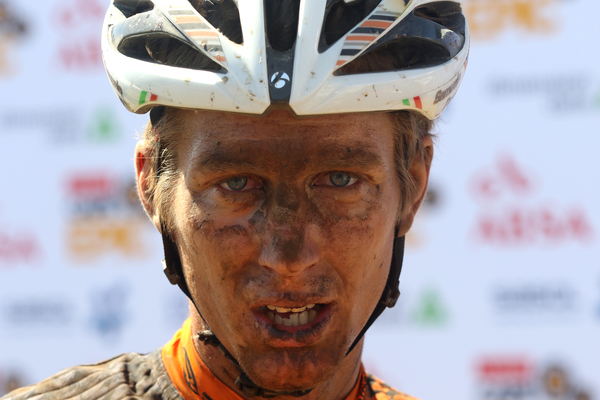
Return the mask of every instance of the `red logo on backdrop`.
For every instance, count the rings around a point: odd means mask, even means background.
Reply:
[[[0,228],[0,265],[13,266],[17,263],[30,263],[36,260],[41,254],[41,248],[36,235],[31,232],[25,231],[10,232]]]
[[[80,176],[73,176],[71,180],[68,183],[68,189],[72,197],[79,200],[88,200],[108,198],[114,194],[116,187],[115,179],[111,176],[105,175],[101,175],[91,176],[84,175]]]
[[[19,263],[31,263],[35,261],[41,256],[42,250],[37,235],[27,229],[17,230],[9,228],[4,224],[0,223],[0,266],[14,266]]]
[[[109,253],[115,253],[130,257],[144,257],[146,248],[143,239],[143,233],[150,226],[141,208],[135,187],[134,181],[124,180],[111,173],[89,171],[91,172],[73,174],[67,179],[65,190],[68,196],[68,201],[71,216],[66,237],[67,249],[71,257],[79,261],[93,261]]]
[[[591,400],[591,395],[586,389],[586,385],[582,385],[576,378],[574,371],[559,363],[553,363],[549,364],[536,362],[523,356],[498,356],[482,358],[476,365],[476,370],[479,393],[478,398],[482,400],[556,400],[560,399]]]
[[[519,383],[527,383],[532,377],[534,370],[532,363],[528,360],[521,358],[507,358],[505,359],[492,359],[482,360],[478,367],[479,378],[481,382],[496,383],[502,383],[511,382],[516,384]]]
[[[57,14],[52,14],[52,24],[58,28],[58,59],[61,66],[66,70],[95,70],[102,67],[102,61],[100,45],[98,34],[101,30],[105,9],[102,1],[96,0],[70,0],[61,4]]]
[[[475,236],[485,244],[509,246],[517,245],[558,244],[575,241],[575,242],[588,243],[594,238],[594,230],[584,209],[578,205],[564,207],[550,201],[535,201],[541,185],[539,177],[533,172],[524,168],[511,156],[505,155],[497,158],[495,164],[479,171],[472,177],[470,184],[470,193],[483,207],[476,219],[474,230]]]

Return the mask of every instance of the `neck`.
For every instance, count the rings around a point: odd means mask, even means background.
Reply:
[[[363,340],[361,340],[349,355],[345,357],[340,367],[335,372],[330,379],[323,383],[318,384],[309,394],[298,398],[291,396],[276,396],[280,400],[309,400],[326,399],[341,400],[345,399],[354,387],[359,377],[360,369],[361,365],[360,360],[362,352]],[[236,387],[235,382],[239,375],[243,372],[240,367],[227,358],[217,347],[205,344],[199,341],[196,334],[207,329],[207,328],[199,314],[193,310],[191,314],[192,337],[194,338],[194,345],[203,362],[217,378],[234,391],[243,399],[249,399]]]

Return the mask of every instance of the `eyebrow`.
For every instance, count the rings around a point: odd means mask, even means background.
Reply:
[[[347,146],[330,146],[320,149],[317,154],[310,157],[319,161],[307,164],[307,169],[329,170],[361,169],[365,170],[380,169],[384,166],[384,162],[381,156],[373,151],[369,150],[370,145],[362,145],[364,146],[351,148]],[[201,173],[205,174],[225,172],[233,170],[241,170],[253,173],[260,174],[264,169],[262,160],[269,155],[264,153],[258,157],[245,154],[235,150],[233,148],[229,149],[220,148],[216,151],[209,151],[201,153],[193,162],[193,166],[191,170],[196,173]],[[252,156],[252,160],[248,159]]]

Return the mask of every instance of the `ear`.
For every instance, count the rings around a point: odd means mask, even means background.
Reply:
[[[401,224],[399,228],[398,236],[404,236],[409,230],[412,225],[415,216],[426,194],[429,176],[430,168],[433,156],[433,142],[432,137],[428,136],[422,139],[423,153],[422,159],[417,157],[414,158],[410,166],[408,171],[415,183],[416,187],[413,198],[408,200],[412,202],[411,207],[407,209],[401,217]]]
[[[151,163],[153,159],[152,154],[152,147],[147,141],[141,140],[137,144],[135,150],[135,164],[137,188],[139,197],[146,212],[156,228],[160,231],[160,221],[151,198],[151,193],[149,193],[151,172],[152,172]]]

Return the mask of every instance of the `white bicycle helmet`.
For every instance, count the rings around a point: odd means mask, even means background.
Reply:
[[[270,33],[273,23],[267,16],[273,1],[204,0],[204,5],[229,7],[228,13],[233,13],[237,38],[225,36],[214,13],[204,16],[192,5],[203,1],[191,0],[112,0],[105,19],[102,37],[102,49],[105,68],[115,91],[128,110],[141,114],[158,105],[192,109],[216,110],[258,115],[267,113],[272,105],[286,105],[296,116],[377,111],[412,110],[432,119],[440,115],[455,93],[463,77],[468,57],[469,41],[468,29],[459,1],[419,0],[301,0],[294,20],[282,23],[297,23],[296,40],[283,48]],[[348,73],[348,66],[365,56],[382,51],[393,52],[397,58],[391,69],[360,73]],[[195,63],[164,59],[164,47],[176,45],[185,49]],[[352,12],[358,22],[353,26],[332,26],[332,14]]]

